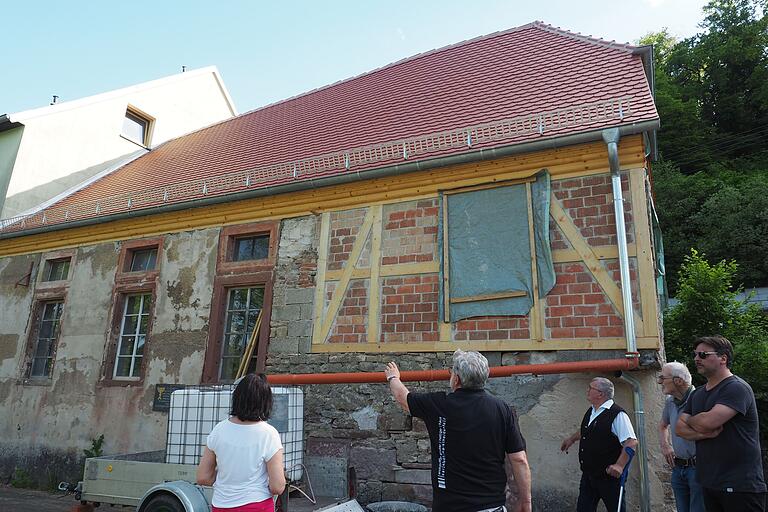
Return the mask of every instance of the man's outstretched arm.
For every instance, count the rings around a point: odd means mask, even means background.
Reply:
[[[524,450],[519,452],[509,453],[507,455],[513,477],[517,487],[518,493],[518,498],[514,512],[531,512],[532,508],[531,495],[531,475],[526,453]]]
[[[401,407],[406,413],[410,414],[407,398],[409,391],[405,385],[401,382],[399,369],[394,361],[386,364],[385,373],[392,395]]]

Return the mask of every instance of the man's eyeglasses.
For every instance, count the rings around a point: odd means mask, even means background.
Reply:
[[[661,384],[667,379],[673,379],[676,377],[670,376],[666,376],[660,375],[657,377],[657,381],[660,385]]]
[[[694,350],[693,355],[694,358],[698,356],[701,359],[705,359],[710,355],[716,355],[719,353],[715,351],[695,351]]]

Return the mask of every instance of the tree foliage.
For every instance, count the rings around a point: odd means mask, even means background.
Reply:
[[[696,337],[720,334],[732,341],[735,353],[732,371],[750,383],[755,393],[761,418],[768,418],[768,319],[757,304],[750,304],[738,296],[741,290],[732,286],[739,267],[734,261],[722,260],[712,266],[701,254],[693,250],[685,258],[680,270],[677,285],[677,304],[666,311],[664,318],[664,331],[667,360],[686,362],[690,368],[692,375],[697,375],[690,356]],[[768,422],[763,421],[761,427],[763,440],[768,433]]]
[[[700,33],[681,41],[675,40],[666,29],[648,35],[639,42],[654,45],[656,100],[662,124],[658,137],[661,160],[654,165],[653,173],[656,205],[664,240],[668,273],[674,275],[691,249],[696,248],[715,259],[736,260],[739,265],[733,279],[749,287],[768,285],[768,15],[768,0],[712,0],[704,7]],[[669,282],[671,293],[676,293],[677,282]]]

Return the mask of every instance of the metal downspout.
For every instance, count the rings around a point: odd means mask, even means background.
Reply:
[[[641,512],[651,512],[650,501],[650,489],[648,475],[647,451],[645,447],[646,433],[642,392],[640,382],[628,373],[621,372],[617,372],[621,380],[625,381],[632,387],[634,402],[634,413],[639,441],[638,460],[640,467],[640,482],[641,486],[640,493],[641,494],[640,507]]]
[[[602,137],[607,147],[611,176],[620,270],[620,274],[627,357],[639,358],[636,338],[629,266],[623,196],[621,183],[620,164],[618,153],[618,144],[620,137],[620,132],[618,128],[602,130]],[[640,502],[641,512],[650,512],[650,491],[648,475],[647,456],[643,399],[639,381],[633,377],[621,374],[621,378],[632,387],[633,393],[636,426],[639,444],[638,450],[640,469],[641,498]]]

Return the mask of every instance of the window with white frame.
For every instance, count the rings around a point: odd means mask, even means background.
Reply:
[[[229,381],[235,378],[242,358],[249,340],[255,328],[258,315],[263,306],[265,288],[261,287],[255,287],[233,288],[229,289],[224,327],[221,362],[220,367],[220,380]]]
[[[50,378],[53,366],[55,353],[60,327],[60,323],[64,301],[48,301],[40,304],[39,318],[31,352],[29,378]]]
[[[152,298],[150,293],[127,295],[124,300],[124,305],[113,375],[114,379],[137,378],[141,377],[141,367],[149,322]]]
[[[126,138],[134,142],[143,146],[150,146],[150,140],[151,127],[153,119],[133,108],[127,108],[122,127],[122,135]]]

